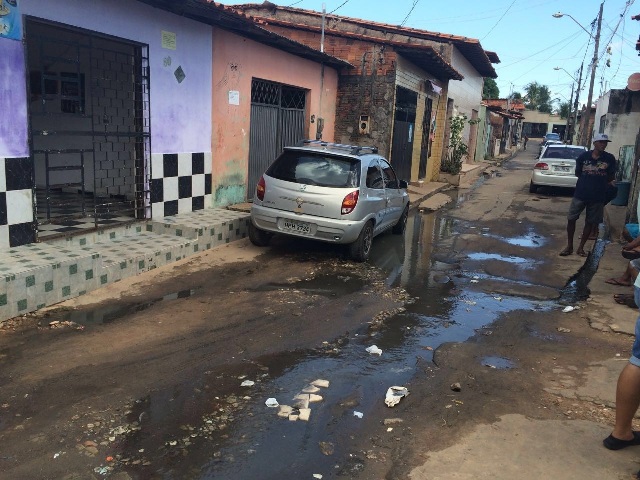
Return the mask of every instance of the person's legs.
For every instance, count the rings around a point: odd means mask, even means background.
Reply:
[[[565,256],[573,254],[573,246],[576,224],[577,219],[579,218],[580,214],[587,204],[579,200],[574,197],[570,205],[569,210],[567,217],[567,245],[564,250],[560,252],[559,256]]]
[[[599,225],[603,220],[604,204],[600,203],[582,203],[586,206],[585,224],[579,246],[576,252],[578,255],[587,256],[587,254],[584,250],[584,246],[593,231],[597,231]]]
[[[577,254],[581,256],[585,256],[588,254],[584,251],[584,247],[592,232],[596,228],[597,230],[598,224],[594,224],[586,222],[585,223],[580,241],[578,248],[576,251]]]
[[[638,273],[637,266],[632,262],[636,262],[639,260],[634,260],[629,262],[623,274],[619,277],[613,277],[605,280],[605,282],[613,285],[624,286],[630,286],[634,283]]]
[[[612,436],[620,440],[633,440],[634,436],[632,428],[632,421],[640,404],[640,367],[629,362],[624,368],[621,373],[618,380],[616,392],[616,415],[615,426],[612,432]]]
[[[635,340],[632,349],[632,354],[627,365],[623,369],[618,379],[616,393],[616,416],[614,429],[611,435],[619,440],[634,440],[635,436],[632,427],[632,422],[637,410],[640,405],[640,317],[637,318],[635,329]],[[640,288],[634,286],[634,294],[637,303],[640,303]]]
[[[567,245],[565,249],[560,253],[561,256],[565,256],[569,255],[573,253],[573,242],[575,233],[576,221],[569,219],[567,223],[567,229],[566,227],[567,235]]]

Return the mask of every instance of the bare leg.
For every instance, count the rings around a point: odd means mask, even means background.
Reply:
[[[622,440],[630,440],[634,438],[632,431],[632,421],[640,404],[640,367],[628,363],[624,368],[621,373],[618,380],[616,392],[616,417],[615,426],[612,435],[616,438]]]
[[[580,242],[579,246],[576,252],[577,254],[583,256],[587,256],[584,250],[584,246],[593,230],[595,225],[590,223],[585,223]],[[574,230],[575,228],[575,221],[574,223]],[[597,229],[597,224],[595,226]]]
[[[569,255],[573,253],[573,244],[576,224],[576,220],[568,220],[567,225],[567,245],[565,249],[560,253],[561,256],[565,256]]]

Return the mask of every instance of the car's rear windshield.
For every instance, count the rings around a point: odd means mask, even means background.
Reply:
[[[544,158],[573,159],[577,159],[579,155],[585,152],[585,150],[580,148],[561,147],[557,147],[549,146],[544,152],[542,157]]]
[[[545,138],[549,140],[555,140],[560,138],[559,134],[554,133],[550,133],[545,135]]]
[[[340,157],[319,153],[300,151],[284,151],[267,170],[266,175],[281,180],[304,184],[338,188],[355,187],[359,186],[360,178],[360,160]]]

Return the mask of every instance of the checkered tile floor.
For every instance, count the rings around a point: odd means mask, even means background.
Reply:
[[[94,209],[94,198],[88,194],[84,198],[84,206],[82,202],[83,197],[79,194],[56,191],[50,192],[49,202],[50,208],[50,218],[47,218],[47,202],[45,190],[37,189],[37,200],[38,240],[41,241],[63,235],[75,234],[99,227],[108,227],[131,222],[135,220],[134,212],[123,211],[116,214],[105,214],[98,218],[90,216]]]

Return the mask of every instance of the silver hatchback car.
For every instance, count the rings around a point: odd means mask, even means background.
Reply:
[[[390,164],[377,153],[377,148],[346,145],[305,139],[299,146],[285,148],[283,152],[269,167],[258,182],[251,211],[251,223],[249,227],[249,237],[253,244],[263,246],[268,244],[272,235],[278,233],[338,244],[348,244],[351,257],[357,261],[365,261],[369,258],[373,237],[389,229],[398,234],[404,234],[409,210],[409,201],[406,181],[399,180]]]

